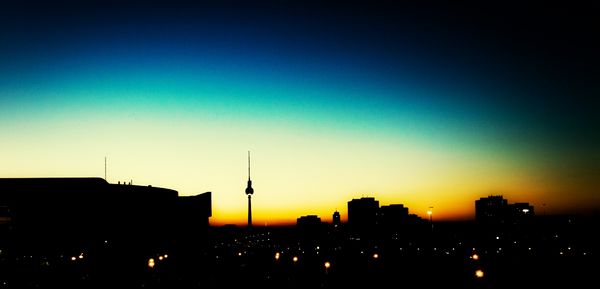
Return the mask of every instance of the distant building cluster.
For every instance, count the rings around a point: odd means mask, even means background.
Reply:
[[[423,219],[414,214],[409,214],[409,209],[402,204],[392,204],[379,207],[379,201],[372,197],[364,197],[359,199],[354,199],[348,202],[348,220],[347,225],[350,230],[361,232],[366,232],[378,229],[398,229],[404,225],[422,223]],[[305,229],[315,229],[320,228],[323,223],[319,217],[315,215],[308,215],[297,218],[297,227]],[[335,229],[342,225],[340,213],[336,210],[333,214],[333,220],[332,224]]]
[[[347,225],[350,230],[356,232],[372,232],[376,230],[396,230],[408,225],[422,224],[427,221],[414,214],[409,214],[409,209],[402,204],[393,204],[380,206],[379,201],[372,197],[361,197],[363,198],[348,200],[348,214]],[[534,207],[528,203],[517,203],[509,204],[508,201],[501,196],[488,196],[475,201],[476,221],[485,224],[506,224],[506,225],[523,223],[531,220],[534,215]],[[320,228],[322,223],[320,218],[315,215],[308,215],[297,218],[297,226],[306,229],[313,229]],[[341,219],[340,214],[337,210],[333,215],[333,227],[337,227],[341,226]]]
[[[511,224],[524,222],[530,220],[534,215],[534,207],[528,203],[519,203],[509,204],[508,201],[501,196],[488,196],[475,201],[475,217],[477,222],[489,224]]]
[[[404,225],[419,223],[425,221],[414,214],[409,214],[409,209],[402,204],[392,204],[380,207],[379,202],[375,198],[369,197],[364,197],[359,199],[354,199],[348,202],[348,224],[350,228],[360,231],[367,231],[377,227],[388,229],[394,229]]]

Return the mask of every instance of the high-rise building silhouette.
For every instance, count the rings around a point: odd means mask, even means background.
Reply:
[[[340,213],[336,210],[333,214],[333,223],[334,227],[339,227],[341,224],[341,218]]]
[[[361,231],[364,230],[370,230],[374,228],[377,224],[379,205],[378,201],[371,197],[364,197],[360,199],[354,199],[348,202],[348,225],[353,229]]]
[[[252,187],[252,183],[250,175],[250,151],[248,151],[248,176],[247,187],[245,190],[245,192],[248,197],[248,228],[252,228],[252,220],[251,201],[251,197],[254,192],[254,190]]]
[[[506,209],[508,205],[508,201],[501,196],[490,196],[485,198],[481,198],[475,201],[475,217],[478,222],[503,222],[506,217]]]

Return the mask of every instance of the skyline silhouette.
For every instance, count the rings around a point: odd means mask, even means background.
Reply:
[[[108,185],[115,188],[120,187],[131,190],[139,191],[137,197],[141,200],[148,197],[153,198],[152,190],[162,190],[172,192],[178,195],[177,191],[171,189],[120,182],[112,185],[101,178],[73,178],[48,177],[44,178],[0,178],[0,195],[2,199],[0,205],[3,209],[2,223],[6,223],[10,214],[10,205],[16,200],[23,199],[15,203],[26,202],[30,197],[32,202],[40,202],[35,209],[27,209],[31,212],[42,209],[46,201],[52,199],[57,192],[56,197],[64,202],[59,210],[67,210],[68,207],[77,208],[77,202],[88,203],[87,198],[94,197],[98,198],[102,192],[111,192],[110,190],[89,186]],[[373,228],[377,225],[401,222],[413,222],[426,221],[433,223],[433,207],[429,207],[425,214],[409,213],[409,208],[402,203],[381,205],[374,196],[361,196],[361,198],[355,198],[347,202],[346,214],[340,214],[337,208],[331,210],[331,221],[322,221],[331,224],[342,223],[354,228]],[[522,202],[510,204],[502,195],[487,195],[475,200],[474,213],[471,218],[463,220],[436,220],[436,222],[459,222],[508,223],[518,220],[527,220],[535,216],[536,208],[527,202]],[[321,223],[321,215],[305,214],[297,217],[292,223],[286,220],[271,219],[263,226],[289,226],[297,223],[300,219],[312,221],[317,218]],[[253,227],[252,223],[250,198],[248,198],[247,222],[242,222],[222,224],[217,222],[211,226],[219,226],[244,225],[249,228]],[[542,216],[584,216],[597,217],[597,213],[548,214],[543,207]],[[245,192],[248,197],[253,194],[250,178]],[[212,197],[209,197],[208,216],[212,216]],[[182,196],[178,198],[191,200],[197,196]],[[149,195],[144,195],[142,190],[148,190]],[[126,204],[133,201],[122,199]],[[192,207],[187,206],[187,210],[192,211]],[[34,219],[29,222],[35,224]],[[353,221],[350,215],[355,216]],[[106,197],[113,196],[109,193]],[[206,224],[211,224],[207,219]],[[212,195],[212,191],[206,193]],[[115,202],[120,203],[116,198]]]
[[[300,216],[295,226],[211,226],[211,192],[192,196],[180,196],[174,190],[128,184],[110,184],[100,178],[23,178],[19,179],[0,179],[0,218],[0,284],[7,288],[97,288],[118,284],[129,287],[164,288],[199,286],[206,288],[241,286],[268,288],[300,288],[313,287],[328,288],[367,287],[406,283],[432,289],[447,285],[475,288],[530,288],[534,286],[584,286],[595,280],[593,263],[597,260],[600,237],[594,229],[600,221],[597,216],[536,216],[531,205],[520,203],[509,204],[502,196],[490,196],[473,201],[478,218],[469,222],[442,222],[413,216],[402,204],[382,205],[373,197],[348,200],[348,223],[325,223],[316,215]]]
[[[299,0],[55,0],[0,1],[0,288],[413,288],[581,288],[596,285],[600,246],[600,103],[598,41],[600,14],[597,3],[508,1]]]

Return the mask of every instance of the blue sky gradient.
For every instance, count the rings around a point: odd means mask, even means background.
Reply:
[[[594,76],[589,20],[583,9],[565,10],[561,19],[550,17],[561,10],[553,7],[540,11],[526,5],[525,14],[509,5],[500,7],[471,4],[429,6],[403,3],[324,2],[300,1],[285,5],[276,1],[204,3],[150,1],[65,3],[6,2],[0,14],[0,132],[3,136],[1,176],[99,175],[98,165],[105,155],[123,162],[116,178],[125,179],[133,175],[151,184],[172,187],[187,195],[200,190],[213,190],[217,222],[238,222],[245,204],[234,187],[243,186],[246,150],[256,151],[257,162],[274,162],[265,168],[262,182],[272,182],[269,193],[256,190],[272,199],[282,191],[291,191],[279,197],[298,203],[298,192],[307,191],[311,197],[324,196],[317,213],[324,215],[358,194],[380,194],[384,202],[405,202],[424,209],[434,202],[448,203],[447,218],[469,218],[474,197],[495,192],[537,204],[554,202],[557,211],[573,210],[585,202],[587,210],[598,206],[599,143],[597,86]],[[275,181],[281,169],[298,176],[322,165],[328,169],[308,176],[306,182],[286,183],[288,175]],[[284,215],[278,205],[265,201],[263,209],[289,221],[304,213],[300,207]],[[173,172],[140,169],[140,160],[155,159],[154,166],[178,166]],[[400,176],[413,166],[418,171],[409,182]],[[469,182],[469,173],[491,178]],[[197,172],[204,172],[208,176],[192,180]],[[195,161],[205,162],[207,168],[196,167]],[[448,173],[454,166],[461,174]],[[56,159],[75,159],[58,164]],[[537,35],[551,33],[548,39]],[[266,213],[259,220],[272,218]]]

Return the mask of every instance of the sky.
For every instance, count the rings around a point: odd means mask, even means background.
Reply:
[[[598,7],[591,4],[507,3],[395,1],[221,1],[196,3],[192,1],[1,1],[0,6],[0,177],[104,177],[104,158],[107,158],[107,181],[171,188],[186,196],[212,191],[213,225],[246,223],[247,151],[252,151],[253,215],[254,225],[290,223],[302,215],[317,215],[328,222],[336,209],[346,218],[348,200],[374,196],[382,205],[403,203],[413,213],[423,217],[430,206],[435,220],[465,220],[474,218],[474,200],[490,195],[502,195],[511,202],[530,202],[539,214],[597,213],[600,206],[600,91],[597,53]]]

